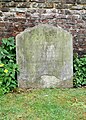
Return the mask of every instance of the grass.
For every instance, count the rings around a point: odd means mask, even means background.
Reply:
[[[84,88],[79,88],[77,89],[54,89],[30,90],[21,92],[11,93],[4,95],[0,97],[0,120],[86,120],[86,89]]]

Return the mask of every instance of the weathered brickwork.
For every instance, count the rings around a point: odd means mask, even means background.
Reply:
[[[60,26],[71,33],[73,36],[73,40],[74,52],[78,52],[80,56],[86,54],[86,0],[0,0],[0,40],[5,37],[9,37],[13,36],[15,37],[18,33],[22,31],[28,27],[35,27],[33,26],[40,24],[38,23],[46,24],[50,24],[56,26]]]

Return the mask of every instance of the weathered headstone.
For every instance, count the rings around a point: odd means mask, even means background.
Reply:
[[[72,35],[66,31],[59,27],[56,27],[48,25],[39,25],[32,28],[29,28],[23,32],[16,36],[16,47],[17,63],[19,64],[20,68],[20,73],[18,76],[19,87],[26,88],[37,88],[62,87],[72,87],[73,85],[73,54],[72,39]]]

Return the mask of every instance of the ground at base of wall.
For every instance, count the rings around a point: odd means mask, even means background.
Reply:
[[[84,88],[79,88],[75,89],[73,88],[71,89],[41,89],[30,90],[24,91],[24,90],[19,92],[19,91],[7,94],[0,97],[0,107],[1,105],[0,114],[0,119],[3,120],[9,119],[10,120],[64,120],[85,120],[86,116],[86,89]]]

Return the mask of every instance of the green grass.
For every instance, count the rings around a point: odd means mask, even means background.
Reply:
[[[86,120],[86,89],[84,88],[80,88],[76,89],[49,89],[35,90],[31,90],[22,92],[12,93],[7,94],[0,97],[0,120]]]

